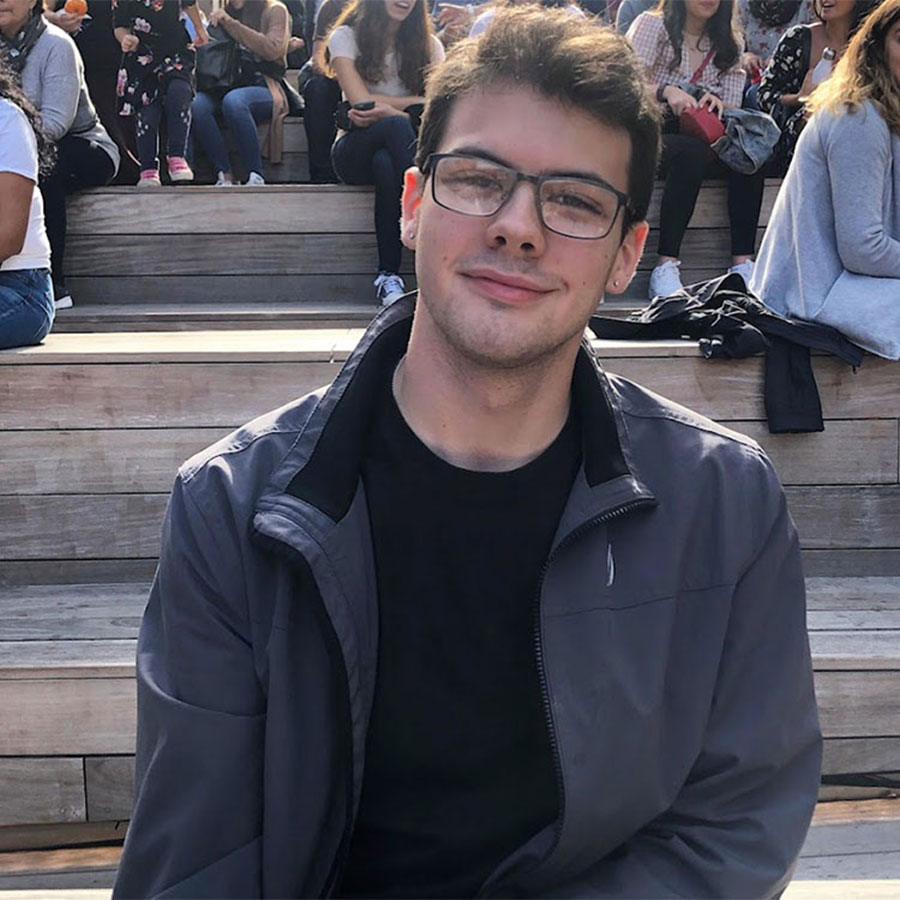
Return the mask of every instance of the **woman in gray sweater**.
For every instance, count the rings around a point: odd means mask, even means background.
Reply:
[[[52,274],[57,307],[71,306],[72,302],[63,280],[66,225],[66,195],[77,189],[107,184],[115,175],[119,162],[119,150],[99,121],[85,84],[83,63],[73,40],[62,30],[44,20],[40,0],[4,0],[0,9],[0,51],[18,74],[25,95],[38,110],[44,132],[56,145],[57,163],[52,173],[39,182],[44,202],[47,233],[51,248]]]
[[[816,89],[808,104],[813,115],[800,136],[792,163],[777,199],[757,260],[750,287],[775,311],[835,327],[860,346],[880,356],[900,360],[900,0],[885,0],[860,27],[831,77]]]

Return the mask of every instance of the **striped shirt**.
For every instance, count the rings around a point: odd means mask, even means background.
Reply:
[[[694,73],[686,46],[682,46],[681,58],[677,67],[672,67],[675,55],[664,26],[662,15],[649,11],[639,15],[629,28],[627,35],[640,61],[645,67],[646,80],[656,87],[690,80]],[[699,82],[706,88],[718,96],[727,106],[737,108],[741,106],[746,76],[742,68],[739,55],[735,65],[723,72],[718,69],[712,59],[706,68]],[[704,34],[698,46],[705,56],[711,48],[710,39]]]

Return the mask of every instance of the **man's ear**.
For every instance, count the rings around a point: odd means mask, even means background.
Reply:
[[[605,286],[605,293],[620,294],[626,290],[632,279],[637,266],[641,258],[649,230],[648,221],[639,221],[631,225],[625,233],[619,247]]]
[[[423,196],[425,177],[417,167],[411,167],[405,171],[401,205],[401,235],[402,243],[409,249],[415,252],[421,203]]]

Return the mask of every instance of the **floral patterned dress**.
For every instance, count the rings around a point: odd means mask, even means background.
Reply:
[[[112,0],[114,26],[128,29],[140,39],[136,51],[123,54],[117,81],[118,110],[120,115],[127,116],[155,103],[168,80],[174,78],[184,79],[193,86],[195,56],[191,41],[181,17],[182,10],[196,4],[196,0]]]

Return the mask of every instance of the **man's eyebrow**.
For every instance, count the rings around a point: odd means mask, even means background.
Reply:
[[[606,185],[609,181],[596,172],[584,170],[554,170],[542,170],[536,175],[566,178],[577,178],[600,182]],[[463,154],[484,159],[515,170],[516,168],[512,163],[481,147],[475,146],[462,146],[448,152]]]

